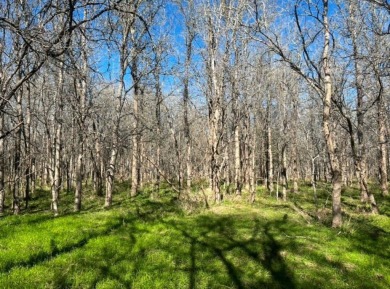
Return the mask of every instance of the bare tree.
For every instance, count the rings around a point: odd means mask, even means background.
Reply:
[[[5,177],[5,169],[4,171],[5,165],[5,153],[4,142],[4,138],[0,138],[0,188],[0,214],[3,214],[4,210],[5,192],[5,185],[4,181]],[[4,131],[3,129],[4,125],[5,117],[3,113],[1,113],[0,116],[0,134],[2,134],[3,136]]]
[[[207,46],[207,53],[205,57],[208,89],[206,96],[208,105],[209,124],[209,149],[210,173],[209,171],[210,187],[215,195],[215,202],[222,202],[222,194],[220,188],[221,149],[221,143],[223,134],[222,127],[223,102],[224,92],[224,74],[222,70],[227,54],[221,55],[220,49],[222,33],[219,31],[220,27],[215,21],[221,21],[222,11],[224,7],[223,3],[219,3],[205,7],[205,27],[207,34],[205,41]]]
[[[85,150],[85,133],[86,129],[87,107],[87,96],[88,90],[87,86],[88,72],[88,56],[86,36],[86,24],[83,24],[80,28],[80,32],[81,66],[78,70],[79,79],[75,80],[76,84],[75,85],[76,98],[78,99],[77,123],[78,125],[77,148],[76,168],[75,172],[76,186],[74,204],[74,211],[77,212],[81,210],[82,200],[82,194],[83,178],[85,162],[84,158]],[[87,19],[87,10],[85,10],[83,15],[84,19]]]
[[[122,10],[126,8],[121,8],[121,9],[118,21],[111,29],[117,29],[119,25],[120,36],[119,34],[119,40],[115,40],[114,44],[119,51],[120,72],[119,73],[119,86],[116,92],[116,99],[115,112],[112,136],[112,145],[110,153],[109,165],[107,169],[106,182],[105,207],[110,207],[112,203],[112,198],[115,174],[116,170],[120,133],[120,129],[124,104],[127,92],[125,82],[125,78],[131,56],[128,47],[128,43],[130,40],[130,35],[134,19],[134,15],[126,10]]]
[[[51,170],[52,174],[51,194],[52,192],[52,202],[51,206],[55,217],[58,215],[58,208],[59,194],[61,186],[61,174],[60,170],[62,157],[61,159],[62,136],[63,122],[62,116],[63,112],[63,93],[64,71],[63,64],[64,63],[60,62],[60,66],[58,70],[58,78],[57,89],[55,94],[54,103],[55,108],[54,115],[54,120],[55,134],[53,138],[52,147],[53,154],[52,161],[52,166]]]
[[[314,90],[321,98],[323,102],[323,131],[327,147],[327,152],[329,157],[332,176],[332,210],[333,214],[332,227],[340,227],[342,223],[341,198],[342,175],[341,167],[337,152],[336,137],[333,127],[331,113],[333,104],[332,99],[333,95],[332,78],[332,43],[331,29],[329,22],[329,0],[323,0],[318,3],[313,3],[309,1],[302,1],[300,0],[295,2],[294,11],[296,25],[300,44],[297,45],[304,60],[302,65],[295,60],[286,50],[280,42],[280,38],[275,34],[270,33],[264,30],[265,27],[257,26],[262,38],[263,43],[272,51],[294,71],[304,79]],[[317,33],[308,33],[308,28],[302,26],[302,15],[307,12],[301,11],[305,9],[318,25]],[[319,56],[313,54],[309,47],[316,43],[321,35],[322,45],[322,54]],[[255,5],[255,18],[259,19],[258,5]],[[316,10],[316,14],[312,13]],[[317,60],[313,59],[317,56]]]
[[[190,190],[191,186],[192,174],[192,168],[191,153],[192,149],[191,140],[191,130],[189,120],[190,91],[189,85],[190,81],[190,68],[193,52],[193,43],[196,35],[195,28],[195,20],[193,15],[191,15],[191,11],[194,11],[194,1],[190,0],[186,2],[181,1],[180,9],[185,18],[185,45],[186,49],[185,62],[185,73],[183,81],[183,112],[184,130],[186,145],[186,189]]]

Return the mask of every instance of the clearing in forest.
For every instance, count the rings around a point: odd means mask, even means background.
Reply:
[[[358,214],[358,192],[350,190],[344,194],[346,223],[342,229],[329,229],[330,218],[324,210],[322,223],[311,217],[314,208],[309,192],[293,196],[289,202],[276,201],[273,197],[259,191],[255,203],[249,206],[244,197],[240,200],[227,200],[222,204],[190,214],[183,212],[172,193],[162,189],[158,194],[143,193],[134,199],[127,199],[126,193],[115,195],[113,208],[109,210],[100,210],[97,204],[103,202],[99,198],[90,196],[85,212],[79,213],[67,213],[65,208],[60,217],[53,218],[50,213],[33,206],[40,204],[47,193],[41,191],[30,204],[38,212],[15,216],[5,216],[0,219],[0,288],[240,288],[379,288],[388,289],[390,282],[390,223],[388,202],[382,200],[382,215],[373,216]],[[326,210],[327,191],[319,192],[319,202]],[[65,195],[61,200],[63,209],[72,204],[72,196]]]

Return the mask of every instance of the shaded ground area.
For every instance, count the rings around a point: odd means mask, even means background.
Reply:
[[[127,199],[125,194],[117,194],[114,208],[107,211],[98,209],[99,200],[91,198],[87,204],[89,211],[79,214],[66,213],[66,205],[62,217],[55,218],[32,202],[33,207],[39,213],[19,216],[7,216],[0,219],[0,288],[239,288],[390,288],[390,223],[387,215],[361,217],[352,210],[346,213],[346,226],[341,230],[333,230],[313,219],[309,221],[297,212],[297,205],[309,215],[319,209],[312,206],[309,193],[303,193],[285,204],[259,192],[257,203],[249,205],[243,201],[233,202],[228,200],[222,205],[214,206],[209,210],[189,215],[182,212],[170,191],[162,190],[151,199],[146,193],[132,200]],[[344,198],[353,197],[352,193]]]

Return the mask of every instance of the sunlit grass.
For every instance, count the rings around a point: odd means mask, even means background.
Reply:
[[[33,212],[19,216],[6,216],[0,219],[0,288],[326,288],[390,288],[390,230],[388,200],[379,199],[382,216],[361,215],[358,191],[347,189],[343,198],[350,204],[344,211],[345,226],[337,230],[329,228],[327,221],[329,206],[327,186],[318,187],[318,204],[314,205],[312,193],[309,186],[302,186],[299,194],[289,194],[289,202],[283,202],[259,189],[255,204],[248,204],[246,195],[237,200],[228,196],[222,205],[212,205],[210,209],[190,214],[181,211],[177,198],[166,186],[150,198],[152,187],[133,199],[128,198],[127,185],[118,187],[113,208],[108,210],[102,209],[103,198],[90,195],[85,196],[83,213],[72,213],[72,194],[63,194],[61,198],[61,216],[55,218],[41,206],[48,193],[43,191],[38,193],[31,202]],[[317,214],[320,209],[324,211],[322,218],[318,220]]]

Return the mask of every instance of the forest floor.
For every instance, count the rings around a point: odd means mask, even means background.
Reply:
[[[117,188],[113,207],[108,210],[102,209],[103,198],[86,193],[84,200],[84,207],[82,213],[72,213],[72,194],[63,194],[61,198],[61,216],[55,218],[47,209],[50,203],[48,191],[42,190],[37,192],[30,203],[30,208],[17,217],[11,215],[0,217],[0,288],[183,288],[350,288],[390,288],[390,202],[377,196],[381,215],[374,216],[363,213],[364,208],[359,201],[359,192],[355,189],[347,189],[343,195],[345,225],[340,229],[330,229],[330,201],[328,187],[319,188],[316,208],[310,187],[303,186],[300,194],[291,195],[288,202],[279,201],[258,189],[256,203],[248,204],[246,195],[241,198],[228,196],[223,203],[189,213],[182,210],[173,194],[167,189],[162,189],[157,193],[144,192],[134,199],[127,198],[126,187],[122,185]]]

